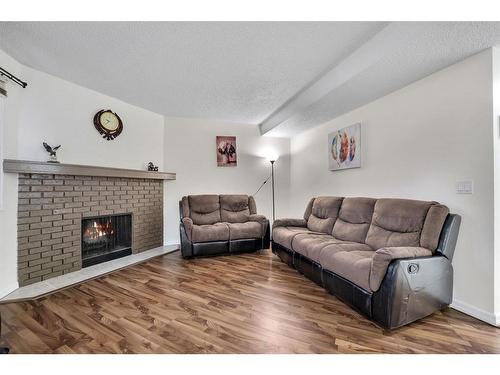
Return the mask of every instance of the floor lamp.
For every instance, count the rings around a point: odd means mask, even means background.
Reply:
[[[272,220],[274,223],[275,219],[275,192],[274,173],[274,164],[276,160],[269,160],[271,164],[271,173],[272,191]]]
[[[275,154],[271,154],[271,155],[266,156],[266,158],[271,164],[271,175],[263,182],[259,188],[254,194],[253,196],[255,196],[267,182],[271,179],[272,199],[272,222],[274,222],[275,218],[275,193],[274,172],[274,165],[277,160],[279,156]]]
[[[274,169],[275,163],[278,159],[279,156],[276,154],[272,154],[268,155],[267,159],[271,164],[271,180],[272,200],[272,218],[271,227],[275,220],[276,213],[275,210],[275,186]],[[270,236],[272,240],[272,229]]]

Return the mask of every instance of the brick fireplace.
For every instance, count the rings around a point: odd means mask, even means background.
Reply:
[[[19,173],[18,191],[18,274],[20,287],[78,270],[82,268],[82,220],[99,216],[121,215],[130,214],[131,222],[131,253],[137,253],[163,245],[163,179],[155,178],[141,178],[43,174],[38,173]]]

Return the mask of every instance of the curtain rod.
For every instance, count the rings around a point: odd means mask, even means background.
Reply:
[[[4,76],[9,79],[21,86],[21,87],[26,88],[27,84],[27,83],[18,78],[7,71],[1,67],[0,68],[0,76]]]

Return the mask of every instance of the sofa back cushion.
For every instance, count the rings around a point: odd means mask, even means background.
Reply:
[[[303,217],[306,222],[307,222],[312,212],[312,207],[315,200],[315,198],[311,198],[308,203],[305,210]]]
[[[183,196],[180,202],[180,211],[181,219],[185,217],[190,217],[189,201],[187,196]]]
[[[377,200],[372,198],[364,198],[344,198],[341,205],[338,217],[334,225],[332,234],[335,238],[346,241],[365,243],[366,238],[372,218],[375,204]]]
[[[248,195],[220,195],[221,220],[224,222],[237,223],[242,223],[248,221],[248,216],[250,215],[249,200]]]
[[[420,239],[423,226],[430,207],[437,203],[424,201],[401,199],[378,199],[375,205],[372,220],[367,235],[365,243],[375,250],[383,247],[416,246],[420,246]]]
[[[253,214],[257,214],[257,211],[256,204],[255,200],[253,196],[248,196],[248,202],[249,210],[251,215]]]
[[[199,225],[213,224],[221,221],[219,195],[190,195],[188,197],[190,213],[190,216],[194,224]]]
[[[322,233],[331,234],[335,222],[337,218],[338,214],[343,198],[339,197],[316,197],[313,202],[311,212],[307,220],[307,226],[309,230]]]
[[[439,204],[432,205],[427,213],[425,221],[423,227],[420,240],[420,246],[428,249],[433,252],[437,249],[441,232],[443,228],[446,219],[449,213],[449,209],[446,206]]]

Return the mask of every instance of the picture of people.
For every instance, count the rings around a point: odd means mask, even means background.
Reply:
[[[236,136],[216,136],[217,160],[217,166],[222,167],[237,166]]]
[[[328,144],[329,170],[337,170],[353,168],[358,168],[361,166],[360,147],[361,125],[360,123],[334,131],[328,135]]]

